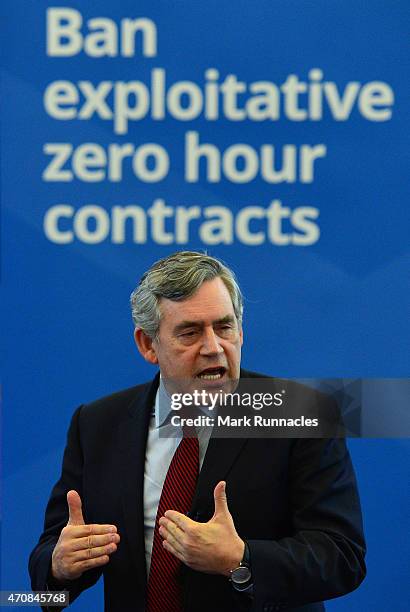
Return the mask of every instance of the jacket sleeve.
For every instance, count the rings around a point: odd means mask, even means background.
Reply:
[[[364,563],[365,547],[360,506],[355,477],[349,454],[344,439],[320,439],[299,439],[294,441],[289,470],[289,503],[292,532],[290,536],[275,541],[263,540],[248,540],[254,587],[254,601],[253,610],[279,610],[334,598],[354,590],[364,578],[366,572]]]
[[[61,531],[68,521],[68,507],[66,497],[68,491],[72,489],[76,490],[82,499],[83,483],[83,455],[81,446],[80,429],[79,424],[82,406],[80,406],[73,415],[68,433],[61,474],[60,478],[54,487],[47,505],[45,517],[44,530],[37,545],[31,553],[29,561],[29,571],[33,590],[69,590],[70,603],[85,589],[95,584],[102,572],[101,568],[85,571],[80,578],[60,585],[51,577],[51,559],[54,548],[59,538]],[[55,611],[57,607],[50,608]],[[48,610],[45,606],[42,610]]]

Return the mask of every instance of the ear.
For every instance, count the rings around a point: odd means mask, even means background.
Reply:
[[[239,331],[240,342],[241,348],[243,344],[243,329],[241,324]]]
[[[158,359],[155,350],[153,346],[153,340],[140,329],[136,328],[134,332],[134,337],[136,345],[140,353],[144,359],[148,362],[152,364],[158,364]]]

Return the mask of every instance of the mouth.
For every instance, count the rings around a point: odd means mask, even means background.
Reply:
[[[215,381],[222,379],[226,372],[227,372],[227,368],[221,366],[213,367],[204,369],[195,376],[201,380]]]

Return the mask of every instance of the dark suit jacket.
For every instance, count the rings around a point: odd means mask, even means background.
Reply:
[[[190,515],[196,521],[205,522],[212,517],[214,508],[213,491],[218,481],[226,479],[228,503],[238,533],[249,545],[254,586],[253,600],[250,604],[246,595],[235,593],[227,578],[198,572],[182,566],[185,612],[232,612],[244,609],[261,612],[289,609],[317,612],[325,609],[320,601],[342,595],[356,588],[365,576],[364,554],[365,550],[359,501],[351,461],[343,439],[210,439]],[[103,572],[106,612],[144,612],[147,580],[144,547],[143,485],[145,453],[149,420],[158,384],[158,375],[153,382],[137,386],[78,408],[71,421],[61,477],[53,489],[47,506],[44,531],[30,558],[29,566],[33,590],[44,590],[48,581],[52,551],[68,518],[66,496],[67,490],[74,489],[81,495],[85,522],[115,524],[121,537],[119,547],[103,570],[90,570],[69,585],[71,602],[84,589],[94,584]],[[286,381],[295,399],[302,396],[325,410],[330,400],[326,396]],[[259,376],[242,371],[241,376]]]

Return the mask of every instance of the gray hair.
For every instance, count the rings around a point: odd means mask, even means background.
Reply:
[[[204,282],[218,277],[222,279],[230,295],[235,315],[240,326],[242,321],[243,307],[243,298],[234,274],[229,268],[218,259],[199,252],[191,251],[179,251],[154,263],[148,271],[143,275],[139,284],[132,293],[130,297],[132,316],[135,327],[141,329],[152,339],[156,338],[159,330],[161,316],[160,305],[161,298],[165,298],[175,301],[182,301],[195,293]]]

